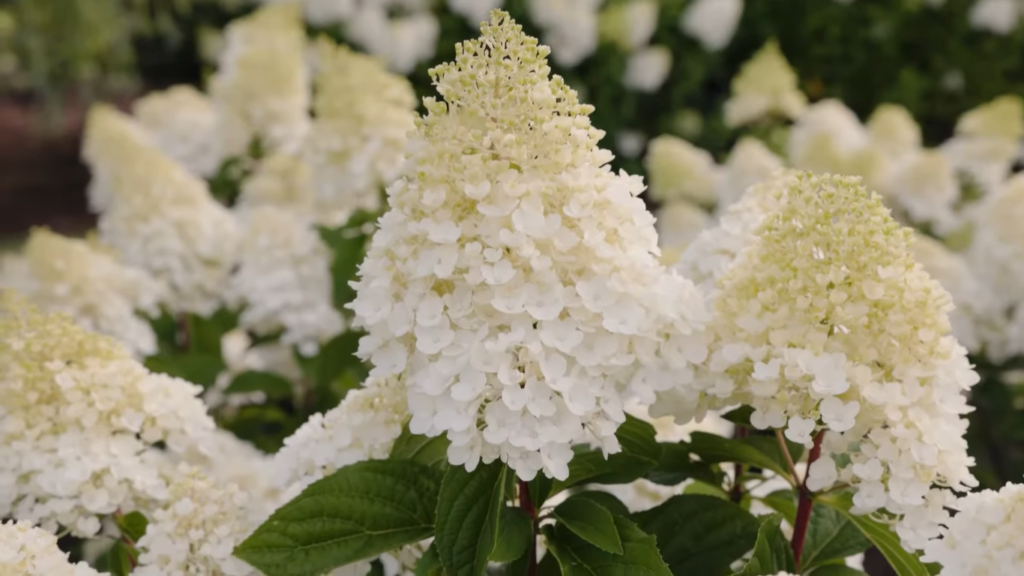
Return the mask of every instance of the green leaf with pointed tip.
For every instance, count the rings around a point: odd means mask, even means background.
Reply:
[[[694,482],[685,487],[683,493],[689,495],[702,495],[709,496],[725,500],[730,500],[730,496],[722,487],[705,483],[701,481],[694,481]]]
[[[754,547],[760,526],[757,519],[739,506],[726,500],[704,495],[683,495],[673,497],[657,507],[633,515],[634,520],[643,531],[656,537],[662,555],[674,574],[709,576],[723,576],[731,574],[730,566]]]
[[[415,568],[415,576],[442,576],[444,571],[436,546],[432,543],[417,562]]]
[[[617,554],[623,554],[622,542],[616,529],[613,515],[605,508],[596,502],[588,498],[579,498],[572,496],[556,507],[553,513],[561,525],[575,533],[579,537],[605,551]]]
[[[502,509],[502,515],[499,525],[499,530],[496,544],[488,559],[494,562],[505,563],[514,561],[523,556],[533,535],[532,521],[526,512],[521,508],[506,506]]]
[[[444,436],[430,437],[412,434],[406,425],[398,439],[394,442],[389,458],[411,460],[428,466],[437,467],[447,463],[447,450],[450,443]]]
[[[507,486],[508,466],[499,461],[486,465],[481,465],[472,472],[467,472],[463,466],[451,466],[446,470],[438,498],[435,528],[435,543],[440,558],[447,572],[453,576],[480,576],[485,572],[489,556],[495,547],[500,528],[500,524]]]
[[[563,576],[613,576],[622,575],[671,576],[672,572],[661,557],[655,538],[641,530],[635,523],[618,515],[614,519],[614,526],[621,539],[623,554],[610,553],[591,544],[563,525],[545,528],[546,542],[550,552],[558,562]]]
[[[871,543],[851,521],[835,509],[822,504],[815,504],[811,514],[801,560],[801,567],[806,570],[860,553],[870,548]]]
[[[579,492],[573,494],[572,498],[583,498],[591,500],[605,508],[613,515],[628,517],[630,513],[626,505],[613,495],[607,492],[596,490]]]
[[[701,432],[693,432],[691,436],[690,448],[692,453],[696,454],[703,462],[712,463],[730,462],[743,464],[773,471],[782,476],[786,477],[790,475],[789,468],[776,445],[773,451],[768,446],[777,442],[774,438],[760,437],[750,437],[742,439],[732,439]]]
[[[763,503],[775,511],[782,514],[790,525],[795,524],[795,520],[797,509],[797,498],[795,492],[790,489],[784,489],[775,491],[759,499]]]
[[[129,576],[133,569],[133,562],[137,561],[138,553],[132,548],[128,546],[122,541],[117,541],[108,551],[106,555],[106,568],[111,576]]]
[[[829,506],[839,512],[853,523],[871,543],[875,545],[884,556],[898,576],[932,576],[929,570],[915,554],[908,552],[901,546],[898,536],[887,526],[877,522],[866,516],[858,516],[850,513],[852,496],[848,493],[819,497],[819,502]]]
[[[269,576],[316,576],[342,565],[373,557],[401,546],[417,542],[433,535],[436,506],[442,478],[440,471],[409,461],[378,460],[362,462],[343,468],[311,485],[293,500],[280,508],[250,536],[235,549],[235,555]]]
[[[116,523],[122,535],[126,537],[133,542],[137,542],[145,535],[148,524],[148,519],[140,512],[134,511],[127,514],[121,515],[116,518]]]
[[[657,484],[668,486],[673,486],[689,479],[699,480],[712,485],[720,485],[725,477],[719,470],[714,469],[710,463],[694,461],[690,456],[690,448],[688,443],[681,442],[679,443],[660,443],[661,451],[658,464],[646,475],[646,479]]]
[[[793,573],[795,569],[793,553],[790,545],[780,528],[783,518],[781,514],[773,514],[763,519],[758,532],[753,555],[737,576],[774,576],[780,572]]]
[[[628,483],[642,477],[657,465],[661,448],[655,439],[654,426],[628,415],[626,420],[615,432],[621,446],[621,451],[606,458],[600,450],[590,450],[576,454],[569,464],[569,477],[563,481],[556,481],[549,493],[550,496],[570,487],[585,483],[614,484]]]

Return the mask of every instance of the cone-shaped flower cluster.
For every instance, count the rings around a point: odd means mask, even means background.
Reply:
[[[143,139],[132,137],[138,130],[130,118],[106,106],[97,106],[90,113],[86,129],[87,157],[97,159],[91,165],[105,193],[94,198],[94,204],[102,208],[98,225],[101,240],[115,249],[126,264],[145,270],[166,284],[169,290],[167,304],[173,311],[209,314],[217,308],[237,251],[238,239],[237,223],[229,211],[214,200],[205,183]]]
[[[725,103],[725,122],[731,128],[760,120],[771,115],[776,115],[788,119],[796,119],[803,111],[807,104],[806,97],[799,87],[799,78],[782,53],[776,41],[770,41],[755,54],[732,80],[732,93],[729,100]]]
[[[808,487],[820,491],[841,480],[855,487],[855,511],[865,513],[883,509],[902,516],[898,531],[906,545],[920,548],[947,515],[943,508],[952,496],[947,488],[962,492],[976,483],[970,473],[963,415],[969,410],[963,393],[979,380],[961,347],[949,333],[950,296],[910,257],[911,231],[894,222],[876,194],[868,194],[857,178],[803,175],[787,188],[783,204],[758,227],[757,240],[741,251],[728,271],[719,279],[706,373],[700,374],[687,394],[670,398],[663,406],[685,420],[710,408],[741,404],[753,406],[752,423],[759,428],[781,428],[792,441],[808,444],[817,431],[825,431],[823,458],[810,467]],[[841,460],[832,460],[832,453],[848,455]]]
[[[97,572],[84,562],[70,563],[67,553],[59,549],[56,536],[34,526],[28,522],[2,522],[0,526],[0,576],[100,576]]]
[[[135,116],[161,150],[195,174],[204,177],[215,175],[222,161],[222,144],[219,133],[220,123],[211,99],[190,85],[178,85],[163,91],[152,92],[134,103],[133,110]]]
[[[444,102],[426,99],[428,115],[421,120],[410,147],[411,171],[388,190],[390,204],[362,267],[352,308],[369,333],[360,344],[359,355],[374,362],[373,376],[406,375],[413,433],[449,436],[449,461],[473,469],[479,461],[505,460],[524,480],[541,471],[564,479],[575,442],[594,442],[615,453],[619,448],[613,432],[624,419],[623,403],[634,395],[649,405],[655,392],[681,383],[690,360],[703,360],[704,347],[692,333],[700,328],[706,314],[695,286],[658,264],[653,218],[637,195],[644,190],[641,179],[609,171],[610,154],[596,145],[604,133],[590,126],[590,110],[547,66],[547,51],[502,12],[495,11],[481,38],[458,45],[456,61],[431,71]]]
[[[930,541],[925,548],[924,561],[940,563],[943,567],[938,576],[1007,575],[1024,573],[1024,542],[1020,539],[1024,529],[1024,484],[1008,484],[998,491],[988,490],[969,494],[957,501],[954,507],[957,511],[956,515],[946,523],[942,538]]]
[[[59,524],[79,536],[92,536],[100,529],[99,517],[120,509],[127,511],[167,496],[166,486],[158,471],[159,454],[153,446],[161,441],[172,453],[201,445],[214,426],[197,397],[201,388],[165,375],[152,374],[130,357],[128,351],[110,338],[87,332],[62,315],[43,315],[7,293],[0,305],[0,516],[31,521],[55,532]]]

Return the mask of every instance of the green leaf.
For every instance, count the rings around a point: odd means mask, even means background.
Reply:
[[[713,463],[730,462],[743,464],[773,471],[782,476],[789,477],[790,473],[778,447],[774,447],[774,452],[768,451],[769,443],[765,442],[757,437],[750,437],[742,439],[731,439],[703,432],[693,432],[691,436],[691,452],[699,456],[703,462]],[[770,443],[778,443],[774,438],[770,438]]]
[[[428,466],[435,467],[441,466],[447,463],[447,450],[450,443],[444,436],[430,437],[412,434],[406,425],[403,429],[401,434],[394,444],[389,459],[398,459],[411,460]]]
[[[865,572],[860,571],[842,564],[827,564],[807,572],[812,576],[868,576]]]
[[[331,271],[333,283],[333,301],[336,307],[340,309],[355,298],[355,291],[348,283],[356,278],[357,269],[365,254],[365,249],[370,236],[364,232],[363,226],[376,220],[379,215],[364,211],[358,211],[342,226],[334,229],[320,228],[321,239],[331,249],[333,256]]]
[[[546,542],[550,552],[558,562],[563,576],[611,576],[624,575],[671,576],[672,574],[659,552],[655,537],[645,533],[635,523],[617,515],[614,519],[614,527],[621,539],[623,554],[615,554],[607,552],[589,543],[564,526],[560,525],[545,528]]]
[[[691,459],[689,445],[685,443],[660,443],[661,450],[658,464],[646,475],[646,479],[659,485],[674,486],[686,480],[692,479],[699,480],[714,485],[720,485],[725,476],[706,462],[698,462]]]
[[[224,392],[228,394],[262,392],[271,400],[291,398],[293,394],[293,387],[290,381],[276,373],[253,371],[248,371],[237,375]]]
[[[480,576],[486,571],[488,557],[495,547],[506,490],[508,469],[504,463],[497,461],[487,465],[482,465],[472,472],[467,472],[464,466],[450,466],[445,473],[437,503],[435,544],[440,558],[448,573],[454,576]]]
[[[116,517],[116,522],[121,534],[133,542],[137,542],[145,535],[148,524],[148,519],[140,512],[134,511],[127,514],[120,515]]]
[[[863,552],[870,547],[871,543],[851,521],[835,509],[822,504],[815,504],[810,517],[806,538],[801,557],[801,568],[808,569]]]
[[[898,576],[931,576],[929,570],[919,559],[916,555],[906,551],[900,544],[898,536],[887,526],[877,522],[866,516],[853,515],[849,511],[851,506],[852,496],[848,493],[836,495],[831,495],[819,498],[820,502],[829,506],[840,513],[854,524],[871,543],[875,545],[887,560]]]
[[[129,576],[133,568],[133,561],[137,560],[137,552],[122,541],[117,541],[107,553],[107,569],[112,576]]]
[[[607,492],[596,490],[579,492],[573,494],[572,498],[579,499],[588,499],[602,506],[613,515],[624,516],[628,517],[630,513],[626,505],[613,495]]]
[[[442,476],[439,471],[414,462],[382,460],[361,462],[344,468],[306,488],[300,495],[280,508],[248,538],[235,549],[235,555],[269,576],[316,576],[339,566],[375,556],[404,545],[419,541],[433,534],[434,517]]]
[[[219,354],[205,353],[161,353],[147,358],[143,364],[152,372],[167,374],[207,388],[213,385],[217,377],[226,367],[223,360]]]
[[[730,565],[754,547],[760,526],[756,518],[736,504],[715,497],[700,495],[683,495],[673,497],[655,508],[632,515],[642,531],[656,536],[662,555],[674,574],[709,576],[722,576],[731,574]]]
[[[533,536],[533,529],[532,522],[528,514],[522,509],[517,507],[505,506],[502,511],[498,535],[495,547],[489,556],[489,560],[501,563],[507,563],[518,559],[524,555]]]
[[[600,450],[591,450],[576,454],[569,464],[569,477],[563,481],[556,481],[549,494],[555,494],[567,488],[585,483],[612,484],[628,483],[642,477],[658,464],[661,448],[655,439],[655,431],[653,426],[629,415],[616,432],[616,436],[623,450],[606,458]]]
[[[436,546],[432,543],[417,562],[415,568],[415,576],[442,576],[444,572],[442,563],[438,554]]]
[[[684,494],[695,495],[702,495],[709,496],[726,500],[730,500],[729,493],[724,490],[721,486],[708,484],[701,481],[694,481],[694,482],[685,487],[683,491]]]
[[[774,576],[780,572],[794,573],[795,567],[793,553],[790,545],[780,528],[783,518],[781,514],[773,514],[763,519],[757,535],[753,556],[736,576]]]
[[[797,509],[797,500],[796,493],[790,489],[784,489],[775,491],[759,499],[763,503],[775,511],[781,513],[791,525],[795,524],[795,520]]]
[[[370,570],[363,576],[384,576],[385,574],[383,563],[378,559],[371,562]]]
[[[237,327],[239,314],[233,311],[221,308],[207,318],[189,313],[187,318],[189,351],[193,353],[214,355],[218,357],[222,356],[221,341],[224,335]]]
[[[782,466],[788,472],[789,468],[784,456],[779,445],[778,440],[774,435],[752,434],[740,440],[767,455]],[[799,462],[804,452],[804,446],[787,440],[784,440],[790,455],[795,462]]]
[[[605,508],[591,499],[572,496],[554,509],[554,516],[561,524],[581,538],[607,552],[618,554],[623,554],[622,543],[616,529],[613,515]]]
[[[753,408],[750,406],[741,406],[726,413],[722,414],[722,418],[735,424],[749,428],[751,428],[750,417],[753,412]]]

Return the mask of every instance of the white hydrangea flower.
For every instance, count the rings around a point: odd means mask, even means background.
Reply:
[[[96,166],[97,174],[102,174],[109,194],[98,222],[100,239],[117,251],[122,261],[131,266],[145,270],[167,285],[169,292],[165,303],[173,312],[189,312],[205,315],[217,309],[236,255],[238,236],[237,224],[229,211],[214,200],[204,182],[155,148],[134,139],[105,139],[110,163]],[[103,104],[90,111],[86,132],[106,132],[108,125],[130,123],[131,119]]]
[[[306,43],[299,5],[291,2],[280,2],[261,8],[252,14],[232,21],[225,30],[225,47],[220,60],[218,70],[210,82],[210,92],[220,124],[218,131],[225,157],[244,156],[253,142],[258,140],[264,150],[294,152],[298,150],[309,128],[310,82],[305,57]]]
[[[736,127],[755,122],[773,115],[792,120],[800,116],[807,105],[807,99],[799,87],[799,79],[781,51],[777,42],[773,40],[765,44],[751,59],[744,63],[739,72],[732,80],[730,98],[726,101],[724,110],[726,126]]]
[[[199,469],[206,476],[222,485],[233,484],[260,505],[248,507],[245,512],[249,514],[253,527],[261,522],[273,506],[267,507],[266,502],[276,503],[281,501],[281,491],[273,480],[275,472],[275,461],[273,457],[261,451],[251,444],[239,438],[229,431],[217,427],[204,441],[203,445],[194,447],[180,454],[172,454],[165,469],[165,477],[174,477],[174,469],[182,464]]]
[[[133,112],[138,121],[148,132],[159,149],[197,175],[207,178],[216,174],[223,159],[218,132],[219,120],[213,105],[209,98],[191,86],[178,85],[163,91],[151,92],[133,103]]]
[[[271,335],[281,331],[280,340],[283,344],[296,346],[303,355],[311,356],[316,354],[321,344],[343,331],[344,323],[340,314],[333,306],[333,281],[331,273],[332,252],[324,245],[316,229],[308,220],[285,209],[268,206],[251,209],[242,215],[244,229],[242,246],[237,264],[224,298],[230,305],[243,307],[238,325],[258,335]]]
[[[649,142],[644,162],[650,182],[650,194],[653,199],[660,202],[672,202],[678,200],[686,200],[702,205],[712,205],[716,201],[715,192],[718,176],[718,167],[709,153],[680,138],[669,135],[660,135]]]
[[[961,221],[957,211],[957,205],[960,199],[960,183],[953,165],[946,156],[937,150],[920,150],[908,154],[892,167],[889,174],[883,181],[879,189],[909,222],[920,224],[930,223],[938,234],[950,233]]]
[[[763,182],[751,186],[737,202],[731,204],[722,212],[717,225],[701,232],[687,247],[676,266],[680,273],[692,280],[707,293],[713,292],[719,279],[726,271],[741,251],[756,240],[755,232],[765,218],[779,208],[784,199],[787,188],[795,182],[795,171],[781,170]]]
[[[260,160],[253,172],[241,183],[241,190],[235,204],[236,212],[242,213],[256,207],[275,207],[307,216],[317,216],[316,195],[311,168],[301,157],[284,153],[274,153]]]
[[[953,518],[947,521],[941,537],[930,541],[925,547],[924,561],[940,563],[942,568],[938,576],[1006,575],[1024,573],[1024,548],[1019,537],[1024,529],[1024,484],[1007,484],[998,491],[986,490],[969,494],[957,500],[954,507],[958,511]]]
[[[687,6],[681,17],[680,27],[684,33],[700,42],[706,50],[714,52],[725,48],[732,40],[741,19],[744,7],[744,0],[697,0]]]
[[[643,152],[648,142],[648,138],[646,134],[637,130],[623,129],[616,133],[615,148],[621,157],[626,158],[638,158]]]
[[[146,170],[156,144],[149,133],[134,120],[110,107],[99,105],[90,109],[85,122],[82,147],[82,158],[92,174],[87,193],[90,211],[99,213],[105,210],[113,200],[115,186],[124,189],[120,182],[129,171],[140,172]]]
[[[303,155],[311,168],[316,192],[315,206],[320,220],[340,224],[351,211],[361,209],[376,211],[380,208],[383,188],[397,178],[403,165],[408,133],[414,129],[416,100],[412,87],[405,78],[390,73],[374,58],[353,52],[323,39],[317,46],[316,96],[314,102],[316,118]]]
[[[757,427],[783,429],[790,440],[807,444],[819,433],[825,433],[821,460],[809,469],[809,484],[822,490],[839,480],[854,487],[854,511],[861,514],[883,509],[899,516],[897,531],[904,545],[918,549],[937,534],[953,495],[978,484],[968,471],[974,460],[967,455],[965,391],[978,381],[964,350],[949,333],[950,296],[910,256],[911,231],[893,221],[877,195],[869,194],[855,177],[802,175],[786,192],[782,206],[762,222],[756,233],[758,240],[744,249],[719,281],[708,361],[687,392],[669,391],[655,407],[684,421],[707,410],[740,403],[755,408],[750,422]],[[832,454],[846,455],[843,463],[832,459]]]
[[[1018,0],[977,0],[972,6],[968,15],[969,22],[974,29],[982,30],[1005,36],[1015,30],[1019,24],[1021,18],[1024,14],[1024,8]]]
[[[214,426],[197,395],[202,388],[169,376],[150,373],[113,339],[87,332],[63,315],[44,315],[8,295],[0,308],[0,473],[0,516],[32,521],[55,533],[59,525],[78,536],[90,537],[100,529],[99,518],[119,510],[128,511],[167,497],[167,487],[158,472],[160,453],[152,446],[161,441],[169,451],[179,453],[203,445]]]
[[[663,261],[671,251],[677,259],[681,255],[683,250],[692,243],[701,232],[712,226],[712,218],[704,209],[685,201],[677,201],[661,206],[657,213],[656,228],[658,232],[658,242],[663,254]]]
[[[543,42],[552,48],[551,58],[559,65],[570,68],[576,66],[596,51],[599,38],[599,8],[604,0],[528,0],[527,8],[533,23],[541,29]]]
[[[354,14],[359,0],[304,0],[304,11],[306,22],[313,26],[320,27],[325,27],[344,23]]]
[[[403,75],[411,73],[419,63],[433,59],[440,32],[440,25],[433,14],[424,10],[415,10],[407,15],[389,19],[386,6],[367,3],[362,5],[345,27],[347,36],[356,45],[370,53],[385,60],[391,70]]]
[[[776,155],[759,139],[745,135],[739,139],[730,152],[727,160],[719,171],[718,184],[716,188],[717,209],[720,214],[727,207],[740,199],[750,187],[770,179],[774,174],[783,168],[783,161]]]
[[[826,99],[809,106],[792,127],[787,146],[787,154],[790,165],[796,168],[817,173],[830,173],[862,176],[869,187],[873,189],[881,188],[880,183],[888,174],[890,158],[878,147],[873,145],[867,130],[854,113],[841,102],[833,99]]]
[[[491,10],[502,7],[504,0],[447,0],[447,5],[451,11],[464,17],[470,26],[475,27],[486,21]]]
[[[169,485],[169,497],[164,506],[145,511],[149,522],[144,536],[135,543],[139,552],[138,565],[131,573],[140,576],[165,576],[169,574],[200,574],[212,576],[259,576],[259,572],[231,554],[234,547],[258,526],[258,519],[254,522],[253,517],[266,517],[271,513],[270,503],[253,500],[235,484],[218,482],[205,475],[198,469],[182,463],[176,470]],[[262,515],[253,515],[254,509],[261,511]]]
[[[942,145],[942,151],[950,158],[957,170],[965,175],[987,193],[996,190],[1009,175],[1013,164],[1019,156],[1021,140],[1024,135],[1024,99],[1015,95],[1006,95],[967,112],[958,120],[955,136]]]
[[[140,311],[151,316],[159,315],[159,304],[164,295],[164,287],[144,271],[124,266],[109,254],[83,240],[68,238],[38,227],[31,232],[19,259],[0,264],[0,286],[16,290],[45,311],[65,313],[86,329],[116,338],[138,357],[154,354],[157,350],[156,337],[147,321],[135,314]],[[22,268],[23,272],[10,271],[12,264]]]
[[[866,127],[872,143],[890,155],[899,156],[917,151],[921,148],[922,138],[921,129],[908,110],[903,106],[892,104],[883,104],[878,106],[869,118]]]
[[[652,93],[657,91],[665,81],[671,71],[672,63],[672,53],[668,47],[659,45],[643,48],[630,55],[627,61],[623,81],[625,87],[643,93]]]
[[[70,563],[68,554],[58,548],[57,538],[52,534],[23,521],[0,522],[0,574],[12,576],[101,576],[85,562]]]
[[[626,51],[638,50],[648,44],[657,27],[659,4],[657,0],[630,0],[625,2],[611,3],[600,12],[599,18],[600,34],[603,39],[613,42]]]
[[[610,153],[596,146],[603,133],[590,126],[590,110],[559,77],[549,78],[547,51],[504,14],[495,11],[480,40],[459,44],[456,62],[433,69],[436,86],[446,101],[425,100],[428,111],[410,145],[410,173],[388,189],[390,209],[382,218],[356,286],[356,323],[369,331],[360,344],[359,356],[374,362],[373,377],[404,374],[409,388],[410,429],[418,434],[449,436],[449,462],[472,468],[500,457],[527,480],[541,470],[557,479],[567,476],[572,443],[599,442],[608,453],[619,450],[613,432],[624,419],[623,402],[634,395],[651,402],[654,390],[675,385],[691,360],[700,358],[702,345],[695,334],[706,317],[698,290],[689,282],[658,265],[653,219],[637,196],[643,189],[641,179],[609,171]]]

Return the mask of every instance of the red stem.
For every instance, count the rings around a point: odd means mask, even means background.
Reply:
[[[526,481],[518,480],[518,494],[520,507],[528,514],[531,519],[532,527],[532,536],[527,552],[529,556],[528,569],[527,576],[537,576],[538,570],[536,538],[537,540],[538,527],[537,512],[530,498],[529,485]]]
[[[808,471],[799,487],[799,500],[797,514],[795,520],[792,544],[796,572],[799,573],[801,556],[806,537],[813,505],[812,494],[807,488],[806,483],[810,467],[820,456],[824,429],[814,436],[813,445],[808,456]]]
[[[738,504],[742,500],[743,494],[743,487],[740,481],[740,477],[743,472],[743,465],[737,462],[734,466],[734,475],[733,484],[730,493],[730,500]],[[748,434],[748,430],[742,426],[737,426],[735,430],[734,437],[737,439],[744,439]]]

